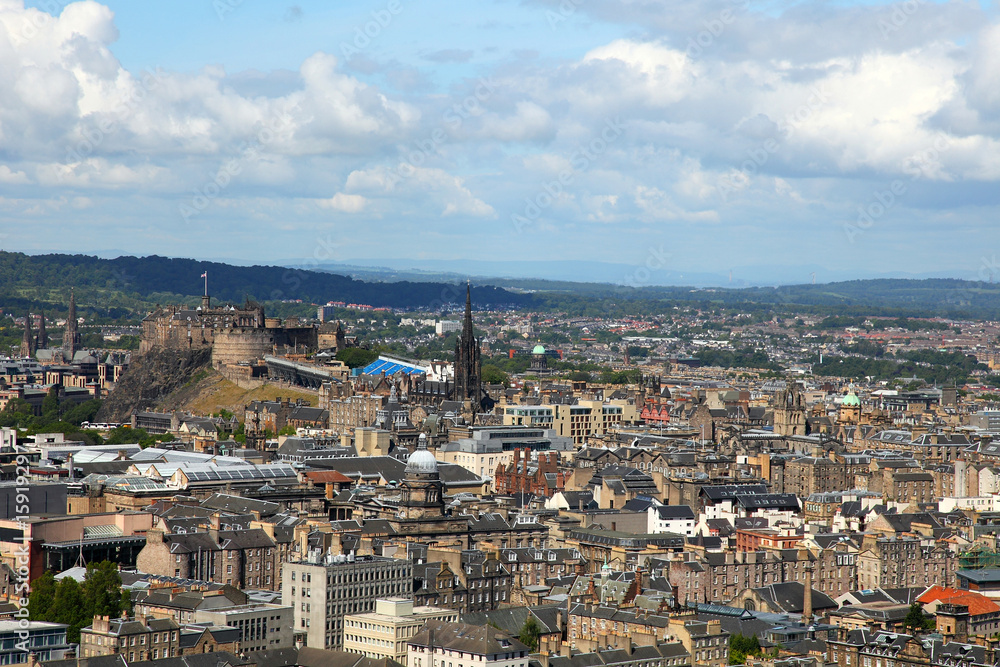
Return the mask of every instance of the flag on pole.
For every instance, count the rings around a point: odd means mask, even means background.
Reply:
[[[207,278],[207,270],[205,273],[201,274],[200,278]]]

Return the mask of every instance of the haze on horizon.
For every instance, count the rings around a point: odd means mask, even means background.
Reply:
[[[995,3],[909,1],[894,3],[832,2],[754,3],[743,0],[525,0],[459,4],[378,0],[334,7],[322,2],[260,3],[243,0],[189,0],[167,3],[0,1],[0,248],[22,251],[150,254],[267,263],[341,262],[386,257],[386,265],[454,258],[500,262],[571,260],[641,267],[655,255],[670,257],[664,271],[723,275],[735,267],[771,267],[775,275],[827,269],[832,279],[890,274],[941,275],[980,280],[1000,241],[1000,30]]]

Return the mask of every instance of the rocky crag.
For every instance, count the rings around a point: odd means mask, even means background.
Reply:
[[[187,351],[165,348],[155,349],[133,359],[132,363],[108,398],[104,400],[97,417],[97,421],[112,422],[128,422],[133,411],[148,410],[156,406],[164,398],[189,383],[195,383],[211,371],[211,347]]]

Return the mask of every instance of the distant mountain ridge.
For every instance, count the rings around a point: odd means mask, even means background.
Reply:
[[[277,301],[300,300],[305,304],[333,301],[412,310],[425,309],[440,310],[465,303],[465,285],[452,274],[440,273],[437,281],[357,279],[334,273],[329,265],[310,270],[278,266],[241,266],[216,262],[155,256],[106,259],[92,256],[59,254],[33,255],[0,251],[0,305],[14,312],[43,307],[50,314],[65,307],[71,287],[88,296],[86,307],[114,316],[141,313],[156,303],[195,302],[203,290],[202,273],[208,272],[208,289],[215,302],[242,302],[248,298],[272,303],[271,310],[284,305]],[[674,305],[690,305],[702,309],[735,308],[746,311],[807,312],[834,314],[1000,319],[1000,285],[990,282],[940,278],[912,279],[898,278],[760,287],[623,286],[596,281],[586,283],[540,279],[497,278],[472,286],[472,297],[475,308],[492,309],[507,307],[554,311],[611,318],[628,315],[655,315],[669,312]]]
[[[208,273],[208,291],[215,301],[241,302],[248,298],[262,301],[301,300],[308,303],[326,303],[330,301],[399,308],[441,307],[446,304],[462,304],[465,300],[465,286],[461,284],[400,281],[392,283],[366,282],[331,273],[278,266],[236,266],[222,263],[155,256],[104,259],[92,256],[55,254],[31,256],[19,253],[0,252],[0,282],[8,293],[19,288],[92,288],[133,293],[145,298],[161,294],[200,296],[204,288],[203,273]],[[490,286],[472,286],[473,301],[480,307],[521,306],[531,302],[528,296]]]

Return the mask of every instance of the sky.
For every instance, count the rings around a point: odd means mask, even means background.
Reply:
[[[994,278],[1000,246],[1000,31],[996,2],[856,2],[721,0],[484,0],[468,3],[401,0],[278,3],[255,0],[205,0],[80,2],[0,0],[0,250],[158,255],[306,266],[336,263],[416,263],[488,260],[493,263],[578,263],[577,278],[585,281],[593,261],[623,266],[623,283],[669,283],[684,272],[726,275],[756,283],[778,273],[802,280],[932,273],[970,279]]]

